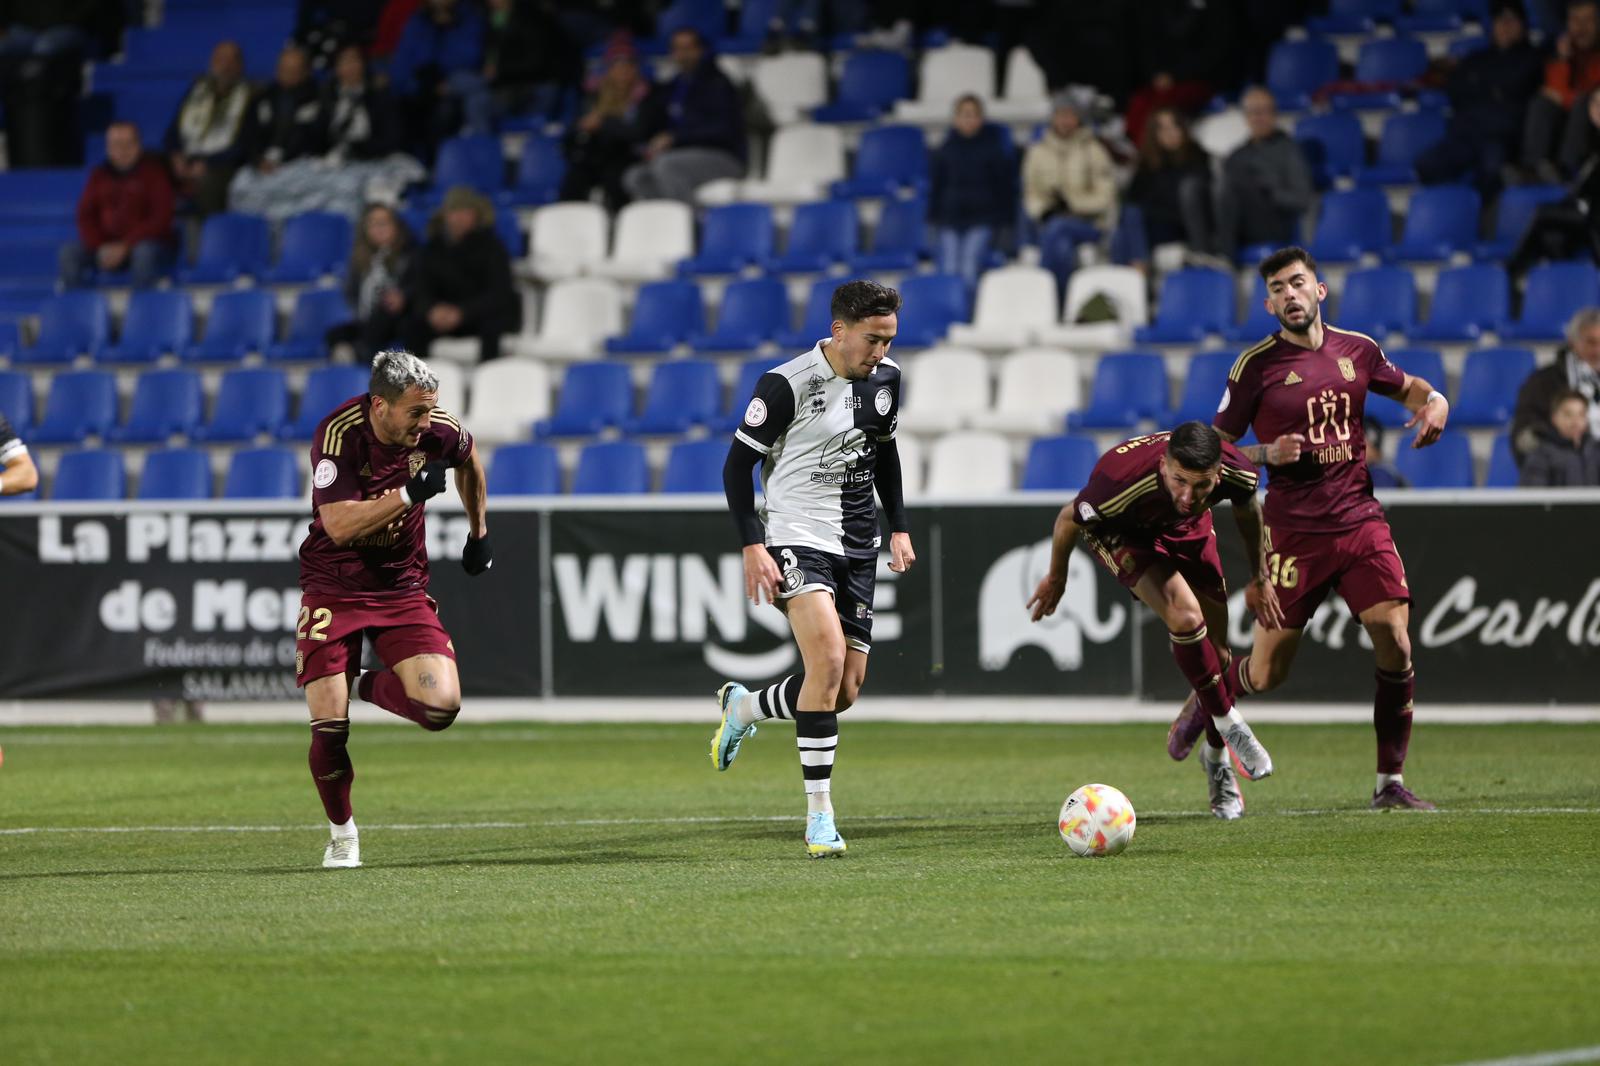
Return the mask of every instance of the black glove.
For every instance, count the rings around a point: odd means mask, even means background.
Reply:
[[[444,491],[447,479],[446,475],[447,467],[443,461],[434,461],[426,465],[409,480],[405,487],[406,495],[412,504],[420,504]]]
[[[464,547],[462,557],[462,566],[468,575],[478,576],[492,567],[492,551],[488,536],[476,537],[469,534]]]

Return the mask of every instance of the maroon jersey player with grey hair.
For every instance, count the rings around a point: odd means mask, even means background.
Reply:
[[[311,719],[310,768],[329,821],[332,838],[325,849],[324,867],[361,866],[358,837],[349,797],[354,774],[348,751],[350,680],[359,676],[359,697],[434,732],[451,726],[462,702],[454,648],[427,590],[429,575],[423,515],[425,501],[445,490],[447,467],[456,469],[456,486],[471,524],[461,564],[473,576],[492,566],[486,520],[486,478],[471,435],[437,404],[438,379],[426,363],[407,351],[389,350],[375,356],[368,393],[343,402],[316,427],[311,448],[314,520],[300,551],[302,600],[297,623],[296,680],[305,691]],[[363,636],[370,637],[384,668],[359,674]]]
[[[1305,625],[1328,594],[1336,589],[1370,636],[1376,661],[1374,717],[1378,756],[1373,808],[1434,809],[1407,789],[1401,776],[1412,726],[1414,675],[1408,631],[1410,599],[1404,568],[1368,473],[1362,417],[1368,391],[1396,398],[1413,414],[1406,428],[1416,427],[1411,447],[1425,447],[1437,441],[1448,420],[1448,402],[1429,382],[1398,369],[1370,337],[1324,324],[1320,311],[1328,289],[1318,279],[1315,261],[1304,249],[1289,247],[1268,255],[1259,268],[1267,287],[1266,307],[1280,322],[1280,330],[1242,353],[1232,368],[1213,424],[1226,440],[1237,440],[1252,426],[1258,439],[1269,443],[1244,449],[1269,468],[1265,507],[1268,578],[1277,591],[1284,618],[1280,628],[1256,625],[1252,650],[1229,665],[1228,679],[1238,697],[1274,689],[1288,674]]]

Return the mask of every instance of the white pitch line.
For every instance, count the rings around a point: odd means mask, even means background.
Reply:
[[[1570,1064],[1600,1062],[1600,1045],[1515,1056],[1491,1060],[1480,1060],[1469,1063],[1454,1064],[1456,1066],[1566,1066]]]

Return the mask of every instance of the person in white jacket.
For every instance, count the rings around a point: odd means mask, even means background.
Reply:
[[[1112,157],[1083,121],[1078,105],[1067,95],[1057,96],[1050,124],[1038,142],[1028,148],[1023,163],[1023,191],[1025,212],[1037,224],[1065,215],[1093,225],[1108,233],[1116,223],[1118,200]]]

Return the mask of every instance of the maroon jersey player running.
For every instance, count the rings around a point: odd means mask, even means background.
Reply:
[[[461,563],[470,575],[481,574],[493,563],[487,536],[485,474],[470,433],[436,405],[438,379],[426,364],[408,351],[381,351],[374,360],[368,394],[345,401],[316,427],[311,448],[314,520],[300,551],[302,601],[297,620],[296,682],[305,689],[311,720],[310,769],[328,817],[332,836],[324,854],[324,867],[360,867],[359,843],[350,800],[354,772],[348,752],[350,680],[359,674],[363,636],[369,636],[384,667],[359,677],[359,697],[434,732],[450,727],[460,710],[460,688],[454,649],[427,591],[429,576],[423,518],[424,502],[445,489],[447,467],[456,468],[456,486],[471,523]]]
[[[1027,603],[1035,622],[1053,613],[1064,593],[1071,553],[1080,534],[1115,578],[1162,619],[1169,631],[1172,655],[1197,696],[1202,725],[1186,743],[1192,747],[1202,727],[1209,737],[1200,760],[1207,776],[1213,815],[1230,821],[1243,815],[1244,803],[1224,746],[1232,750],[1244,775],[1254,781],[1272,773],[1272,759],[1234,708],[1231,695],[1222,682],[1228,626],[1227,589],[1217,549],[1210,508],[1224,501],[1230,502],[1254,577],[1247,595],[1251,608],[1264,618],[1277,618],[1274,590],[1258,580],[1264,537],[1254,464],[1204,423],[1192,420],[1170,431],[1136,437],[1114,446],[1098,460],[1079,496],[1061,510],[1055,523],[1050,568]]]
[[[1319,309],[1327,294],[1311,255],[1293,246],[1273,253],[1259,267],[1267,286],[1266,306],[1283,328],[1240,355],[1232,369],[1213,424],[1226,439],[1237,440],[1252,425],[1259,440],[1271,442],[1244,450],[1268,466],[1266,571],[1282,605],[1283,625],[1272,630],[1257,622],[1251,654],[1235,659],[1227,672],[1236,697],[1274,689],[1287,676],[1305,626],[1330,591],[1337,590],[1370,636],[1376,661],[1374,716],[1378,758],[1373,808],[1434,809],[1406,788],[1401,775],[1411,733],[1414,679],[1408,630],[1410,598],[1403,565],[1381,508],[1372,493],[1362,421],[1368,391],[1394,397],[1412,411],[1413,447],[1425,447],[1437,441],[1448,420],[1448,403],[1432,385],[1395,367],[1370,337],[1324,324]]]

